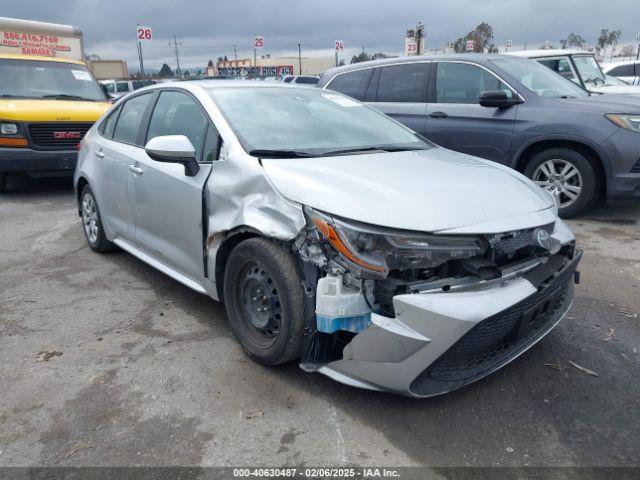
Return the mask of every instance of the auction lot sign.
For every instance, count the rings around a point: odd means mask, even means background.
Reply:
[[[270,76],[293,75],[294,69],[293,65],[279,65],[277,66],[263,66],[255,68],[256,67],[218,67],[218,74],[221,75],[238,77],[249,76]]]
[[[0,30],[0,53],[7,54],[30,55],[49,57],[59,57],[77,59],[81,59],[82,55],[81,42],[79,38],[57,36],[53,35],[12,31]]]

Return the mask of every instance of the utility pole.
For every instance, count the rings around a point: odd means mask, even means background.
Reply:
[[[138,40],[137,45],[138,54],[139,58],[140,74],[143,81],[143,86],[144,84],[144,67],[143,62],[142,45],[140,40]],[[137,24],[137,28],[141,25]]]
[[[299,75],[302,75],[301,56],[301,45],[302,44],[298,43],[298,51],[299,69]]]
[[[420,56],[424,49],[423,40],[424,24],[423,26],[422,22],[418,22],[416,26],[415,34],[416,40],[416,54]]]
[[[234,56],[234,60],[238,61],[237,60],[237,45],[234,44],[233,46]]]
[[[636,38],[638,42],[638,47],[636,60],[639,60],[640,58],[640,33],[639,31],[636,35]]]
[[[177,67],[175,72],[178,77],[181,77],[181,72],[179,60],[179,46],[181,46],[181,42],[177,42],[176,36],[174,33],[173,38],[173,48],[176,59],[176,63]],[[170,44],[171,46],[171,41]]]

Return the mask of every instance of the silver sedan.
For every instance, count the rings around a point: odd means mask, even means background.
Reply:
[[[120,99],[83,139],[74,180],[80,214],[89,247],[98,252],[121,248],[196,291],[224,301],[232,329],[246,353],[257,362],[272,366],[297,359],[304,371],[317,371],[348,385],[421,397],[444,393],[484,377],[520,355],[550,331],[570,309],[580,256],[573,234],[558,216],[554,198],[522,175],[499,164],[440,148],[388,117],[348,97],[324,90],[244,82],[202,82],[154,85]]]

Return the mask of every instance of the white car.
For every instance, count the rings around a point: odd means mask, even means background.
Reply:
[[[249,356],[261,364],[274,365],[297,359],[304,371],[316,371],[352,386],[422,397],[448,392],[480,379],[510,362],[550,332],[570,308],[581,253],[568,226],[558,216],[554,197],[514,169],[436,146],[378,111],[341,94],[320,89],[255,82],[199,81],[158,85],[124,96],[88,133],[81,143],[74,182],[85,235],[90,248],[100,253],[117,246],[196,291],[224,301],[232,330]]]
[[[608,78],[600,67],[593,54],[585,51],[562,49],[551,49],[547,50],[534,50],[511,52],[506,54],[535,60],[591,92],[596,93],[631,95],[640,95],[640,86],[636,86]]]
[[[610,75],[626,82],[632,85],[640,85],[640,60],[615,62],[603,65],[603,71],[608,75]]]
[[[106,92],[111,99],[116,99],[126,94],[143,87],[144,86],[152,85],[157,82],[150,80],[143,81],[141,80],[104,80],[99,82],[105,86]]]
[[[296,76],[292,75],[282,77],[282,83],[289,83],[309,85],[315,85],[319,82],[320,78],[319,76],[305,75],[300,75]]]

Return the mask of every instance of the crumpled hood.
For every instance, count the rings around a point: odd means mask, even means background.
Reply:
[[[428,150],[297,159],[263,159],[262,163],[267,176],[278,191],[288,199],[341,217],[375,225],[416,231],[433,232],[459,229],[459,233],[488,233],[506,231],[535,226],[555,220],[554,202],[548,194],[516,171],[498,164],[437,147]]]

